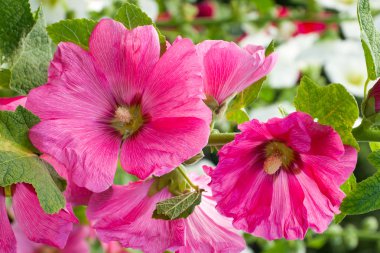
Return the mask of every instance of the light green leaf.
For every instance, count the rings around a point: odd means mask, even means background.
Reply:
[[[137,6],[133,4],[127,2],[120,7],[116,14],[115,19],[115,20],[120,22],[124,24],[124,25],[127,29],[131,29],[135,28],[139,26],[150,25],[154,25],[156,29],[158,34],[161,47],[161,54],[165,52],[166,50],[166,41],[165,37],[158,29],[154,24],[150,17],[145,13]]]
[[[0,59],[2,54],[6,57],[10,57],[19,45],[22,38],[29,32],[32,27],[34,23],[33,16],[31,12],[30,7],[28,0],[1,0],[0,4]]]
[[[52,57],[51,46],[50,40],[45,29],[45,20],[43,14],[42,9],[37,10],[37,21],[28,35],[22,40],[20,48],[18,49],[16,58],[11,70],[11,74],[10,87],[21,94],[27,94],[32,89],[44,84],[47,79],[47,71],[49,63]]]
[[[377,172],[372,176],[362,181],[356,185],[355,189],[351,191],[343,201],[341,205],[340,210],[346,214],[361,214],[369,212],[375,210],[380,209],[380,172]]]
[[[369,5],[369,0],[358,0],[358,7],[357,11],[359,23],[361,31],[361,37],[362,45],[364,50],[367,67],[368,75],[371,80],[374,80],[380,77],[380,33],[376,29],[373,18],[371,14],[370,3]]]
[[[359,116],[359,110],[355,99],[341,84],[331,84],[327,86],[320,86],[315,83],[309,78],[305,76],[302,79],[295,98],[294,103],[297,110],[310,114],[312,117],[317,119],[319,123],[332,126],[340,135],[344,144],[350,145],[358,149],[359,147],[351,132],[353,124]]]
[[[346,195],[355,189],[357,183],[356,182],[356,178],[354,174],[351,174],[351,175],[347,181],[340,187],[341,189]],[[345,218],[346,214],[343,212],[341,212],[341,213],[335,216],[334,219],[334,223],[338,224]]]
[[[253,2],[255,5],[258,11],[262,14],[267,14],[271,12],[275,5],[273,0],[253,0]]]
[[[45,212],[50,213],[56,213],[65,206],[65,200],[61,192],[55,183],[56,178],[53,178],[56,174],[50,164],[40,159],[36,153],[36,149],[33,147],[28,138],[29,129],[34,125],[39,122],[38,118],[22,107],[18,107],[15,112],[5,111],[0,111],[0,186],[3,187],[17,183],[25,183],[32,184],[37,194],[41,205]]]
[[[63,20],[59,22],[48,26],[47,29],[48,34],[54,43],[57,44],[61,42],[71,42],[76,44],[87,50],[89,45],[89,39],[93,30],[97,23],[96,21],[88,19],[66,19],[68,20]]]
[[[182,195],[176,196],[166,200],[156,203],[156,209],[153,214],[153,218],[167,220],[171,220],[188,217],[194,210],[195,207],[201,203],[201,198],[202,194],[201,191],[194,191]]]
[[[229,111],[227,111],[226,116],[227,120],[234,122],[238,123],[236,124],[241,124],[245,122],[249,121],[249,116],[246,111],[245,111],[243,107],[242,109],[238,109]]]
[[[372,152],[379,150],[380,150],[380,143],[378,142],[370,142],[369,144],[371,151],[374,151]]]

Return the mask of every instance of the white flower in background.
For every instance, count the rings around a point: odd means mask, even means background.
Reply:
[[[357,0],[318,0],[317,2],[323,7],[328,9],[332,9],[340,12],[351,13],[355,13],[357,4]]]
[[[140,7],[153,21],[157,20],[157,18],[159,14],[159,9],[158,5],[155,0],[138,0],[138,3]]]
[[[306,66],[307,64],[300,56],[304,50],[306,50],[313,46],[319,37],[317,34],[309,34],[305,35],[301,35],[292,38],[287,41],[276,48],[276,51],[278,55],[278,60],[274,68],[268,77],[268,82],[271,87],[276,88],[286,88],[294,86],[297,82],[300,74],[300,70]]]
[[[281,112],[281,110],[288,114],[296,111],[294,106],[289,102],[285,101],[278,104],[273,104],[268,106],[257,108],[252,109],[249,113],[250,120],[251,119],[256,119],[262,122],[266,122],[271,118],[275,117],[279,117],[282,118],[283,116]]]

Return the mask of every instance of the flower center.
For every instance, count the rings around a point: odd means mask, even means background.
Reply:
[[[295,155],[294,151],[283,143],[277,141],[273,141],[266,144],[265,149],[265,153],[264,170],[267,174],[272,175],[276,173],[281,167],[285,169],[290,169],[290,167],[292,163],[295,159]]]
[[[114,117],[111,122],[112,127],[120,133],[123,137],[123,139],[125,139],[132,135],[140,129],[144,122],[143,116],[140,107],[136,105],[132,106],[119,106],[116,110],[114,114]]]

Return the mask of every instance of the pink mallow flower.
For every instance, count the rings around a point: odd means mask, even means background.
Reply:
[[[224,146],[219,153],[220,160],[215,170],[209,171],[212,179],[210,185],[217,203],[217,210],[224,215],[233,218],[233,225],[237,228],[269,240],[281,238],[292,239],[302,239],[309,228],[319,233],[324,232],[335,215],[339,213],[339,207],[345,195],[339,188],[345,182],[354,170],[357,159],[357,152],[353,147],[344,145],[339,135],[330,127],[315,122],[311,116],[301,112],[295,112],[282,119],[274,118],[265,123],[253,120],[239,126],[241,133],[237,135],[234,141]]]
[[[173,195],[165,188],[159,192],[152,196],[148,196],[148,192],[152,184],[154,179],[149,179],[145,181],[134,182],[126,186],[114,186],[105,192],[92,195],[87,212],[89,219],[93,222],[93,226],[101,240],[105,242],[118,241],[122,246],[127,247],[140,249],[146,252],[157,253],[161,253],[167,250],[183,253],[197,252],[202,253],[235,252],[241,252],[245,247],[245,243],[243,239],[232,226],[232,220],[221,215],[216,211],[215,207],[216,203],[211,196],[211,192],[207,185],[209,178],[201,177],[195,178],[194,183],[198,183],[200,187],[207,189],[203,194],[201,203],[188,218],[169,221],[151,218],[157,202],[170,198]]]
[[[0,98],[0,110],[7,111],[15,111],[18,106],[25,106],[25,105],[27,98],[26,96],[17,96],[19,97],[4,98]]]
[[[89,50],[87,51],[72,43],[60,43],[49,68],[49,75],[47,84],[31,90],[25,107],[41,118],[41,122],[31,129],[30,136],[33,143],[40,151],[53,157],[67,168],[68,176],[77,185],[95,192],[105,191],[112,184],[117,165],[119,153],[122,167],[128,172],[143,179],[152,174],[159,175],[167,173],[184,161],[199,153],[207,143],[211,118],[211,112],[202,101],[204,97],[199,62],[194,44],[189,40],[184,39],[174,44],[160,57],[160,45],[157,33],[153,26],[142,26],[128,31],[121,23],[108,19],[102,19],[94,29],[89,40]]]
[[[73,223],[78,222],[72,211],[70,205],[55,214],[46,214],[41,207],[37,195],[32,187],[27,184],[21,183],[19,184],[12,185],[11,189],[12,199],[12,207],[15,221],[28,239],[34,242],[41,243],[60,248],[64,248],[66,242],[73,227]],[[16,253],[16,238],[10,223],[6,206],[5,195],[4,189],[0,187],[0,252],[5,253]]]
[[[206,103],[210,105],[210,102],[215,100],[220,106],[226,100],[233,95],[240,92],[269,73],[272,69],[277,59],[277,55],[274,53],[265,58],[265,48],[260,46],[248,45],[243,49],[231,42],[207,40],[197,45],[197,50],[202,66],[202,75],[204,86],[204,90],[207,97]]]

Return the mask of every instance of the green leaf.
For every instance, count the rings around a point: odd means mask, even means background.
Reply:
[[[36,153],[36,150],[30,142],[28,137],[29,129],[40,120],[30,112],[19,105],[15,112],[5,111],[0,111],[0,186],[3,187],[20,182],[32,184],[37,194],[41,205],[45,212],[50,213],[56,213],[65,206],[65,200],[61,192],[57,186],[51,174],[54,170],[51,165],[40,159]]]
[[[356,185],[355,189],[351,191],[343,201],[341,205],[340,210],[346,214],[361,214],[369,212],[375,210],[380,209],[380,172],[377,172],[372,176],[362,181]]]
[[[149,25],[153,25],[156,29],[158,34],[161,47],[161,54],[163,54],[166,50],[166,41],[165,37],[158,29],[153,22],[149,16],[145,13],[137,6],[133,4],[127,2],[120,7],[116,14],[115,19],[115,20],[120,22],[124,24],[124,25],[127,29],[131,29],[135,28],[139,26]]]
[[[27,94],[32,89],[44,84],[47,79],[47,71],[49,63],[52,57],[51,46],[50,40],[45,29],[45,21],[41,7],[37,12],[37,21],[28,35],[22,40],[21,45],[17,53],[16,59],[11,69],[11,74],[10,87],[17,92],[21,94]]]
[[[242,109],[230,110],[232,111],[227,111],[226,116],[227,120],[234,122],[238,123],[236,124],[241,124],[245,122],[249,121],[249,116],[245,110],[243,109],[245,108],[240,108]]]
[[[355,189],[357,183],[356,182],[356,178],[354,174],[351,174],[351,175],[347,181],[340,187],[341,189],[346,195],[351,192],[351,191]],[[334,219],[334,223],[339,224],[345,217],[347,215],[343,212],[341,212],[341,213],[335,216]]]
[[[156,209],[153,214],[153,218],[167,220],[171,220],[188,217],[194,210],[195,207],[201,203],[201,198],[202,194],[201,191],[194,191],[182,195],[173,197],[169,199],[156,203]]]
[[[380,143],[378,142],[370,142],[369,144],[371,151],[374,151],[372,152],[379,150],[380,150]]]
[[[9,86],[10,78],[11,74],[9,70],[7,69],[3,69],[1,70],[0,71],[0,88],[8,88]]]
[[[302,79],[295,98],[294,103],[297,110],[310,114],[312,117],[317,119],[319,123],[332,126],[340,135],[344,144],[350,145],[358,149],[359,149],[358,144],[352,134],[352,127],[359,115],[359,110],[355,99],[341,84],[331,84],[327,86],[320,86],[315,83],[309,78],[305,76]]]
[[[0,4],[0,59],[2,54],[6,57],[10,57],[19,45],[22,38],[29,32],[32,27],[34,23],[33,16],[31,12],[30,7],[28,0],[1,0]]]
[[[55,44],[59,44],[61,42],[71,42],[76,44],[87,50],[89,45],[89,39],[93,30],[97,23],[96,21],[88,19],[66,19],[68,20],[63,20],[59,22],[48,26],[47,29],[48,34],[52,40]]]
[[[368,160],[375,168],[380,169],[380,151],[376,151],[371,153],[370,153],[368,157]]]
[[[275,5],[273,0],[253,0],[253,4],[254,3],[256,7],[259,12],[259,13],[263,14],[267,14],[271,12]]]
[[[369,0],[359,0],[358,5],[358,18],[361,31],[361,37],[362,45],[364,50],[367,67],[368,75],[371,80],[374,80],[380,77],[380,33],[376,29],[373,18],[371,14],[370,3],[369,5]]]

